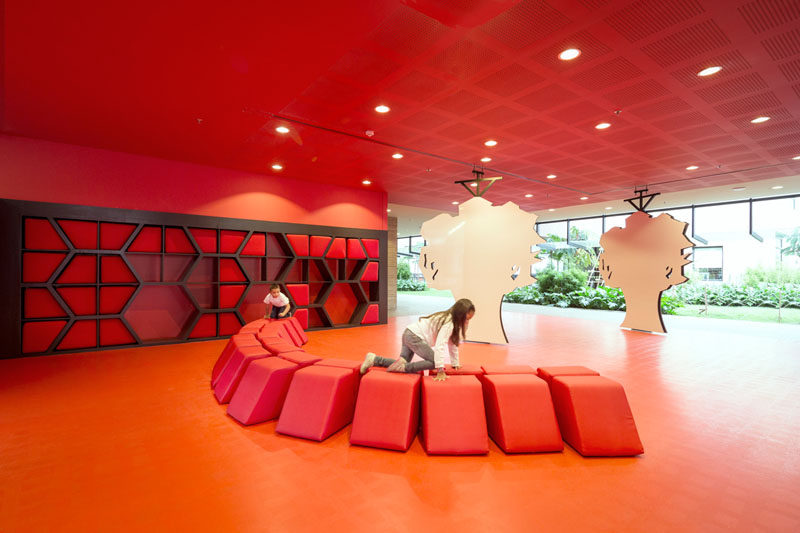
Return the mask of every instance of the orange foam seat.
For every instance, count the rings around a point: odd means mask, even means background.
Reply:
[[[228,403],[236,389],[249,364],[253,361],[263,358],[270,357],[270,353],[262,347],[258,346],[245,346],[236,349],[228,362],[221,372],[214,389],[214,393],[216,398],[219,403]]]
[[[550,366],[548,367],[538,367],[537,372],[538,376],[546,381],[551,386],[552,379],[557,376],[599,376],[599,373],[593,370],[583,366]]]
[[[262,346],[254,334],[236,334],[230,338],[226,346],[221,353],[212,370],[211,379],[211,386],[213,388],[222,370],[228,362],[234,351],[237,347],[250,346]]]
[[[483,365],[482,368],[485,374],[489,375],[496,374],[536,374],[536,370],[532,367],[528,365]]]
[[[643,453],[643,447],[623,387],[613,380],[600,376],[558,376],[553,378],[551,385],[552,397],[561,432],[565,441],[583,456],[631,456]]]
[[[489,448],[487,428],[481,384],[474,375],[450,376],[446,381],[436,382],[432,376],[422,377],[422,443],[428,454],[468,455],[488,453]]]
[[[277,432],[320,442],[352,422],[359,379],[350,369],[327,366],[314,365],[296,370],[290,386],[276,428]]]
[[[547,383],[532,373],[510,373],[508,374],[491,374],[483,377],[482,383],[489,435],[501,449],[508,453],[562,451],[563,444]]]
[[[299,367],[295,364],[276,357],[271,357],[254,361],[248,368],[231,400],[227,413],[236,420],[245,425],[255,424],[276,418],[280,415],[282,407],[294,373]]]
[[[419,422],[419,404],[420,378],[419,374],[406,374],[382,372],[369,372],[362,377],[357,399],[350,439],[351,444],[404,451],[408,449],[417,433]]]

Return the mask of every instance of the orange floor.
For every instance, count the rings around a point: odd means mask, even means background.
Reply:
[[[460,532],[549,531],[800,531],[800,348],[797,341],[753,335],[705,333],[682,329],[661,337],[622,330],[607,322],[505,313],[510,346],[464,345],[463,363],[583,364],[624,384],[646,452],[638,458],[583,458],[567,446],[563,453],[508,456],[492,444],[488,457],[427,457],[417,440],[406,454],[348,445],[349,427],[320,444],[274,434],[275,422],[244,428],[225,415],[209,388],[209,371],[225,341],[0,361],[0,532],[33,531],[271,531],[456,531]],[[311,333],[307,352],[359,360],[368,349],[387,354],[395,353],[401,331],[410,319],[398,318],[383,326]]]

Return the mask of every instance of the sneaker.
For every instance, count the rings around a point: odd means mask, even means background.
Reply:
[[[369,368],[373,366],[376,355],[375,353],[369,352],[366,356],[360,368],[360,373],[362,374],[366,373]]]
[[[402,358],[399,358],[390,365],[387,369],[388,372],[399,372],[401,373],[405,371],[405,367],[406,363]]]

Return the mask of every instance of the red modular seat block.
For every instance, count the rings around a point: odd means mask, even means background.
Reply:
[[[370,372],[362,377],[357,399],[350,439],[351,444],[405,451],[409,448],[417,432],[419,424],[419,406],[420,376],[416,374],[406,374],[382,372]]]
[[[484,373],[482,368],[478,365],[463,365],[456,369],[450,365],[445,365],[444,371],[448,375],[481,375]],[[436,368],[430,371],[431,375],[435,375],[437,372]]]
[[[550,385],[554,377],[559,376],[599,376],[598,372],[583,366],[550,366],[548,367],[539,367],[537,370],[538,376],[546,381]]]
[[[263,358],[270,357],[270,353],[262,347],[258,346],[244,346],[236,349],[230,359],[221,372],[219,377],[214,387],[214,393],[218,402],[222,404],[229,402],[248,366],[251,362]]]
[[[508,453],[562,451],[563,443],[554,410],[549,389],[546,382],[532,373],[484,375],[482,382],[489,435],[501,449]]]
[[[295,346],[299,347],[303,346],[304,342],[302,337],[298,333],[294,326],[290,323],[289,319],[281,319],[282,324],[284,332],[288,335],[292,342]]]
[[[259,319],[245,325],[240,328],[239,333],[251,333],[256,334],[268,321],[264,319]]]
[[[297,437],[321,441],[348,425],[353,419],[359,377],[349,369],[326,366],[315,365],[299,369],[294,375],[285,400],[276,429],[277,432]]]
[[[643,453],[643,447],[623,387],[613,380],[600,376],[558,376],[552,379],[551,392],[556,414],[564,440],[583,456],[631,456]]]
[[[528,365],[483,365],[482,368],[485,374],[489,375],[496,374],[536,374],[536,370],[532,367]]]
[[[302,326],[296,317],[292,316],[285,320],[289,326],[293,327],[302,340],[302,344],[306,344],[309,340]]]
[[[422,378],[422,442],[427,454],[465,455],[486,454],[489,450],[489,442],[483,398],[482,387],[476,375],[450,376],[446,381],[437,382],[430,376]]]
[[[226,346],[221,353],[212,370],[211,381],[212,388],[214,386],[222,370],[228,362],[233,353],[237,347],[252,346],[261,346],[260,341],[252,334],[236,334],[230,338]]]
[[[360,371],[361,361],[357,361],[333,358],[323,358],[315,364],[318,366],[326,366],[351,369],[350,370],[354,373],[360,376]]]
[[[294,373],[299,369],[298,365],[276,357],[270,357],[253,362],[248,368],[231,400],[227,413],[242,424],[249,425],[271,420],[279,416]]]
[[[299,365],[301,367],[311,366],[321,360],[321,357],[307,353],[301,349],[296,348],[295,351],[284,352],[276,354],[279,357]]]

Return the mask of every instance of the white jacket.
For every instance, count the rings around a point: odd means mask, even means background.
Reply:
[[[459,359],[458,346],[449,341],[454,327],[450,316],[445,321],[437,332],[434,318],[424,318],[406,328],[422,339],[433,348],[435,368],[439,369],[445,367],[445,354],[449,352],[450,363],[454,366],[459,366]]]

